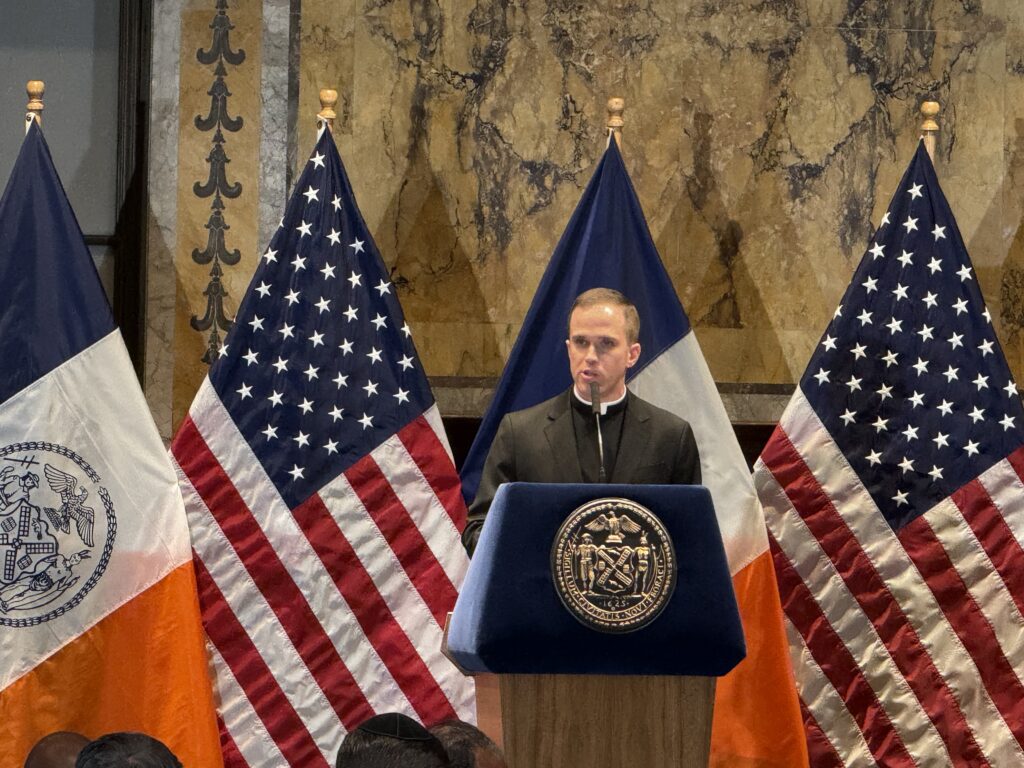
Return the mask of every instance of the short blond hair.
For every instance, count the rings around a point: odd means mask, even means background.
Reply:
[[[569,332],[569,323],[574,312],[579,308],[585,308],[602,305],[620,307],[623,311],[625,320],[627,341],[632,345],[639,340],[640,321],[639,314],[634,303],[622,293],[614,289],[601,287],[597,287],[586,291],[577,296],[570,309],[567,324],[567,336]]]

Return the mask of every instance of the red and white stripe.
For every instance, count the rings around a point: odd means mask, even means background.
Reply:
[[[458,538],[465,519],[457,478],[435,406],[293,510],[288,508],[206,380],[172,446],[189,515],[204,622],[213,651],[224,731],[241,766],[330,765],[343,735],[376,712],[399,711],[429,722],[451,717],[474,719],[473,686],[440,654],[443,622],[469,565]]]
[[[755,482],[764,507],[808,734],[812,765],[1018,766],[1024,764],[1024,688],[1022,684],[1022,553],[1019,534],[1024,513],[1019,456],[1011,456],[898,532],[892,530],[799,389],[755,468]]]

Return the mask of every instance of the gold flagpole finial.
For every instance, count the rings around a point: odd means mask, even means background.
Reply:
[[[936,145],[936,135],[939,128],[936,119],[940,111],[940,106],[938,102],[934,101],[923,101],[920,107],[920,112],[923,118],[921,126],[921,135],[930,158],[934,163],[934,157]]]
[[[44,105],[42,100],[45,88],[44,81],[33,80],[27,82],[26,89],[29,100],[26,107],[27,111],[25,117],[25,128],[26,134],[33,121],[41,126],[41,117]]]
[[[623,98],[617,97],[608,98],[607,105],[607,128],[614,136],[618,147],[621,148],[621,134],[624,123],[623,115],[625,102]]]
[[[338,95],[336,90],[330,89],[321,89],[319,92],[319,97],[321,109],[317,116],[318,128],[322,125],[326,125],[329,130],[333,131],[333,124],[336,117],[335,107],[338,100]]]

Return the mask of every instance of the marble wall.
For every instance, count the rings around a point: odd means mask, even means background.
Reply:
[[[1024,376],[1024,42],[1024,6],[1011,0],[847,0],[644,1],[498,0],[411,2],[332,0],[221,1],[234,24],[231,43],[246,50],[246,61],[226,78],[246,127],[229,138],[232,178],[244,184],[243,202],[229,202],[230,239],[243,256],[229,271],[227,309],[240,297],[282,196],[288,169],[294,171],[313,145],[318,88],[335,87],[340,95],[335,136],[366,219],[391,270],[428,373],[440,384],[439,401],[450,414],[478,411],[502,366],[547,261],[603,149],[606,99],[614,94],[626,99],[623,152],[657,244],[735,419],[770,418],[803,369],[912,153],[925,96],[942,103],[936,164],[1016,376]],[[150,260],[173,252],[173,267],[151,281],[147,390],[165,432],[182,417],[203,371],[204,338],[188,322],[204,305],[209,273],[190,259],[191,249],[205,242],[206,207],[196,204],[191,185],[202,178],[211,138],[191,125],[196,114],[207,112],[212,69],[196,64],[196,47],[208,46],[217,0],[157,3],[157,27],[168,26],[161,77],[179,77],[176,132],[159,113],[152,156],[175,144],[177,211],[156,201]],[[775,396],[767,413],[748,406],[758,397]]]

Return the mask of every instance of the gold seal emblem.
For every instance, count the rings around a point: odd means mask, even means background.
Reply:
[[[560,599],[573,616],[587,626],[602,632],[617,633],[635,631],[652,622],[664,608],[675,589],[677,573],[674,549],[667,528],[650,510],[630,500],[619,498],[603,498],[588,502],[571,513],[557,532],[551,554],[553,580]]]

